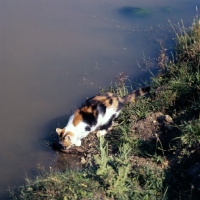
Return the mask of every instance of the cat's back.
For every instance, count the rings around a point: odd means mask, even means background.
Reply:
[[[91,126],[92,126],[96,125],[100,116],[103,117],[108,117],[109,119],[109,116],[121,110],[121,109],[123,105],[121,98],[116,96],[115,94],[108,92],[106,93],[97,95],[90,98],[85,101],[82,105],[82,106],[77,109],[76,110],[74,114],[72,122],[75,127],[78,125],[80,126],[81,124],[81,122],[85,122]]]
[[[123,101],[121,97],[119,97],[112,93],[108,92],[106,93],[100,94],[86,100],[85,103],[82,104],[82,109],[88,108],[93,109],[101,108],[105,110],[106,109],[112,108],[113,109],[117,109],[122,106]]]

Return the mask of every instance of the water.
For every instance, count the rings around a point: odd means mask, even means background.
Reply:
[[[59,159],[56,152],[45,146],[44,141],[48,139],[50,132],[55,129],[58,123],[63,123],[74,109],[86,98],[98,93],[100,87],[108,87],[110,83],[119,72],[125,71],[132,80],[137,80],[147,74],[138,67],[137,62],[142,63],[144,56],[153,62],[159,51],[159,45],[154,38],[166,40],[170,36],[168,18],[173,23],[177,23],[181,18],[186,24],[190,25],[196,13],[195,6],[200,5],[198,1],[181,0],[169,1],[152,0],[151,2],[143,0],[132,1],[110,0],[93,1],[63,0],[58,1],[50,0],[41,0],[27,1],[23,0],[13,1],[0,0],[0,103],[1,107],[0,120],[1,133],[0,148],[0,157],[1,161],[0,170],[0,199],[6,199],[7,195],[6,188],[23,184],[26,174],[31,178],[38,163],[47,167],[59,165]],[[151,15],[144,17],[128,16],[120,10],[126,6],[142,7],[150,9]],[[156,71],[154,63],[151,70]],[[172,43],[166,43],[169,47]]]

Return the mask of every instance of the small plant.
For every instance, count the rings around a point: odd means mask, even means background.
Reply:
[[[126,199],[128,190],[129,190],[127,186],[128,178],[129,173],[130,175],[131,166],[129,160],[128,154],[130,153],[130,149],[128,145],[129,144],[124,144],[123,146],[119,148],[119,154],[117,157],[113,157],[108,155],[108,144],[104,145],[104,139],[100,137],[100,151],[101,155],[100,156],[96,155],[94,158],[99,167],[96,173],[101,179],[106,192],[111,198],[115,197],[123,199]]]
[[[181,140],[183,144],[183,145],[187,145],[190,149],[191,147],[195,148],[199,148],[200,140],[200,119],[197,119],[187,123],[184,123],[182,128],[183,130],[183,135],[181,136]]]

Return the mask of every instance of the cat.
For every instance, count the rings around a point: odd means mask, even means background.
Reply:
[[[59,136],[59,142],[62,147],[62,150],[66,150],[73,146],[73,145],[77,146],[81,146],[81,139],[85,138],[88,134],[92,132],[97,130],[98,137],[106,134],[108,129],[112,126],[112,121],[118,116],[123,106],[128,103],[133,102],[140,96],[144,95],[150,91],[150,87],[145,87],[137,90],[132,91],[132,93],[127,95],[123,97],[116,96],[115,94],[109,92],[95,96],[86,100],[82,105],[82,106],[75,110],[74,114],[70,117],[68,122],[66,126],[62,129],[56,127],[56,131]]]

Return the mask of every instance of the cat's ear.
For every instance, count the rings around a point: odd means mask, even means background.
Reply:
[[[59,136],[61,136],[64,131],[64,129],[56,128],[56,131]]]

